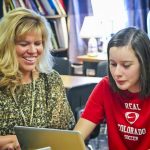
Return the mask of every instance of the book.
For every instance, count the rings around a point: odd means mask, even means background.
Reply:
[[[30,0],[31,1],[27,0],[24,0],[24,5],[25,3],[26,8],[33,10],[30,2],[32,1]]]
[[[3,4],[3,15],[5,15],[5,14],[13,9],[12,1],[8,0],[10,1],[4,1]]]
[[[13,0],[9,0],[10,9],[13,10],[15,7],[12,1]]]
[[[58,45],[58,47],[60,47],[58,39],[59,34],[58,33],[58,29],[56,25],[56,20],[49,20],[49,22],[51,26],[51,28],[53,32]]]
[[[53,32],[55,32],[55,36],[59,47],[61,47],[61,46],[63,43],[61,39],[60,34],[58,28],[58,26],[56,20],[52,20],[48,21],[50,22]]]
[[[57,42],[56,37],[52,29],[51,25],[50,24],[51,37],[51,42],[53,51],[54,49],[58,49],[59,47]]]
[[[57,9],[54,3],[55,1],[56,0],[52,1],[54,0],[48,0],[48,1],[55,13],[55,14],[59,14],[57,13]]]
[[[66,14],[65,10],[59,0],[55,0],[60,10],[62,15],[66,15]]]
[[[18,0],[12,0],[12,2],[15,8],[21,7],[21,6]]]
[[[65,17],[63,17],[61,18],[56,20],[58,28],[57,31],[58,29],[59,34],[59,38],[61,38],[61,43],[60,48],[62,48],[67,49],[68,47],[68,33],[67,26],[66,22]]]
[[[34,0],[30,0],[30,3],[32,8],[35,12],[39,13],[39,11],[37,5],[36,5]]]
[[[57,3],[56,4],[56,0],[48,0],[51,1],[51,4],[52,2],[54,6],[58,15],[62,15],[62,13]]]
[[[59,1],[64,9],[65,11],[66,9],[65,5],[64,0],[59,0]]]
[[[20,4],[21,7],[26,8],[26,7],[23,1],[22,0],[18,0]]]
[[[5,1],[3,1],[3,14],[4,16],[7,12],[7,8],[5,7],[7,7]]]
[[[40,4],[42,4],[47,13],[47,15],[53,16],[54,14],[55,16],[55,12],[50,5],[48,0],[39,0],[40,2]]]
[[[35,3],[38,9],[40,14],[43,15],[47,15],[46,12],[41,5],[39,1],[40,0],[34,0]]]

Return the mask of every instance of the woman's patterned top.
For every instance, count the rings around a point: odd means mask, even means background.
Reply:
[[[66,92],[61,79],[59,75],[56,71],[53,71],[49,74],[40,73],[39,78],[36,80],[35,85],[35,104],[32,123],[30,126],[36,127],[49,128],[70,129],[74,127],[75,122],[74,117],[69,104],[66,97]],[[25,126],[25,124],[21,115],[20,110],[16,105],[16,104],[9,91],[3,88],[3,90],[1,87],[0,92],[0,135],[15,134],[13,129],[15,125],[24,126]],[[22,85],[21,92],[18,92],[20,93],[16,95],[17,102],[19,106],[22,110],[25,116],[27,123],[28,127],[29,125],[30,120],[32,105],[32,83],[28,84],[26,84]]]

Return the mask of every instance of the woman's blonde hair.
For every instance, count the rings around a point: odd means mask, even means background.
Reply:
[[[41,72],[47,73],[51,72],[53,64],[52,57],[50,53],[51,47],[51,38],[50,27],[46,19],[42,16],[31,10],[23,8],[17,8],[7,13],[0,21],[0,37],[1,35],[0,42],[0,87],[7,87],[11,89],[16,87],[16,85],[20,83],[21,77],[21,73],[19,70],[19,65],[17,60],[16,51],[15,47],[16,47],[15,43],[17,39],[22,38],[29,32],[33,31],[38,33],[42,33],[42,39],[43,43],[44,51],[36,67],[37,70]]]

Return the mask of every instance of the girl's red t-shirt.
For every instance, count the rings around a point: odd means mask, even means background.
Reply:
[[[139,94],[137,93],[131,93],[127,91],[114,92],[110,86],[108,77],[104,77],[97,85],[91,94],[89,98],[83,113],[81,117],[91,121],[92,122],[98,124],[105,118],[106,118],[107,127],[108,131],[108,141],[109,149],[112,150],[146,150],[150,149],[150,97],[149,97],[145,99],[139,99]]]

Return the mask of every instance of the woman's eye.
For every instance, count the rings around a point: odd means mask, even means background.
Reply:
[[[41,41],[40,43],[38,42],[34,44],[37,46],[38,46],[42,45]]]
[[[24,47],[27,46],[27,43],[20,43],[20,45]]]
[[[27,43],[25,42],[18,42],[15,44],[25,47],[23,46],[27,46]]]

